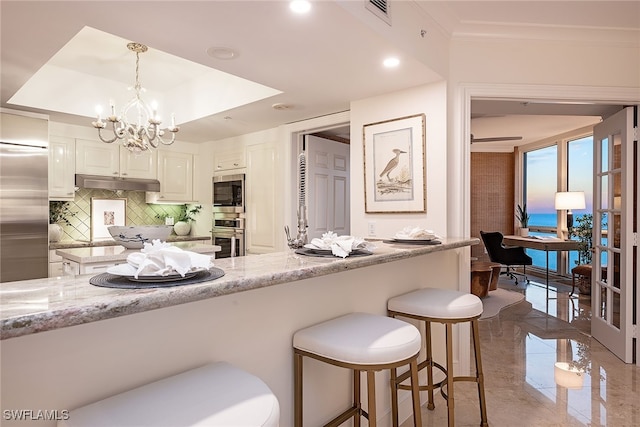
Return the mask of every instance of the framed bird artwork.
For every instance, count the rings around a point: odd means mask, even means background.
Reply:
[[[424,113],[405,117],[363,125],[365,201],[365,213],[417,213],[426,212],[426,166],[425,117]]]

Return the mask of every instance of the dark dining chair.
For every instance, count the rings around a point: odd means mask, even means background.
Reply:
[[[507,247],[503,245],[503,234],[499,232],[487,232],[479,231],[489,257],[492,262],[499,263],[507,268],[499,274],[504,274],[513,279],[517,282],[517,275],[521,275],[528,282],[526,275],[526,266],[533,263],[532,258],[527,255],[523,247]],[[523,273],[517,272],[512,268],[516,266],[523,266]]]

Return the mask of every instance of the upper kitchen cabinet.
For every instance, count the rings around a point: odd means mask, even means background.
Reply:
[[[222,151],[214,153],[214,163],[215,167],[214,172],[237,169],[246,168],[246,156],[244,148],[238,148],[238,149],[226,151]]]
[[[134,178],[157,179],[157,154],[155,150],[151,150],[143,153],[133,153],[124,147],[117,143],[108,144],[102,142],[78,139],[76,142],[76,173],[81,174],[108,176],[116,176],[126,178]]]
[[[49,190],[49,198],[53,200],[70,201],[74,200],[75,192],[75,182],[74,178],[76,166],[75,163],[75,139],[66,137],[55,136],[51,135],[49,139],[49,170],[48,174]]]
[[[158,177],[161,189],[159,193],[147,193],[147,203],[168,202],[193,202],[193,154],[161,150],[158,150]]]

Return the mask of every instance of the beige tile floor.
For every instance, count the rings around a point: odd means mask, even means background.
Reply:
[[[542,279],[532,277],[529,284],[520,283],[516,286],[512,280],[500,278],[500,287],[525,294],[525,300],[502,310],[498,316],[479,322],[489,425],[497,427],[558,426],[640,426],[640,367],[625,364],[590,336],[590,298],[582,296],[569,296],[570,286],[552,283],[548,299]],[[476,387],[474,383],[458,382],[456,386],[455,426],[478,426],[480,422]],[[584,375],[571,377],[579,383],[574,389],[558,385],[554,379],[555,362],[571,362],[585,370]],[[447,426],[446,401],[438,393],[435,410],[431,411],[423,407],[423,426]],[[408,427],[413,423],[409,420],[402,425]]]

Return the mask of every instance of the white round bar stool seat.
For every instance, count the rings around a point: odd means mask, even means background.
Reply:
[[[216,362],[150,383],[70,411],[68,420],[58,421],[58,427],[141,427],[145,426],[190,427],[196,426],[241,427],[277,427],[279,423],[279,404],[277,398],[263,381],[251,374],[225,362]]]
[[[461,381],[477,382],[481,421],[481,426],[488,426],[485,401],[484,380],[482,369],[478,325],[478,320],[483,311],[483,305],[481,299],[475,295],[454,290],[431,288],[424,288],[392,298],[388,300],[388,314],[392,317],[406,317],[424,322],[425,327],[426,359],[419,363],[419,370],[427,367],[427,384],[419,388],[428,391],[428,409],[435,409],[433,390],[439,388],[447,402],[448,410],[448,426],[455,426],[454,415],[455,402],[454,397],[454,382]],[[476,373],[472,376],[453,376],[453,324],[469,322],[471,327],[473,342]],[[446,363],[444,367],[433,360],[431,326],[432,322],[444,324],[446,333]],[[392,370],[392,381],[398,382],[398,389],[405,389],[409,386],[399,384],[408,378],[406,374],[398,375]],[[433,367],[440,369],[445,375],[445,379],[438,383],[433,382]],[[392,407],[392,413],[395,418],[396,409]],[[443,391],[446,385],[446,393]]]
[[[302,361],[303,357],[310,357],[337,366],[353,369],[354,392],[352,406],[326,425],[338,425],[353,417],[355,425],[359,425],[361,415],[369,419],[369,426],[376,426],[375,399],[375,371],[406,365],[410,366],[409,372],[415,379],[415,386],[412,391],[414,419],[416,425],[421,426],[419,394],[417,379],[417,360],[421,345],[421,335],[416,327],[406,322],[388,317],[366,313],[351,313],[298,331],[293,335],[294,359],[294,420],[297,427],[302,427],[302,376],[303,370]],[[367,412],[362,409],[360,395],[360,372],[367,372],[368,400]]]

